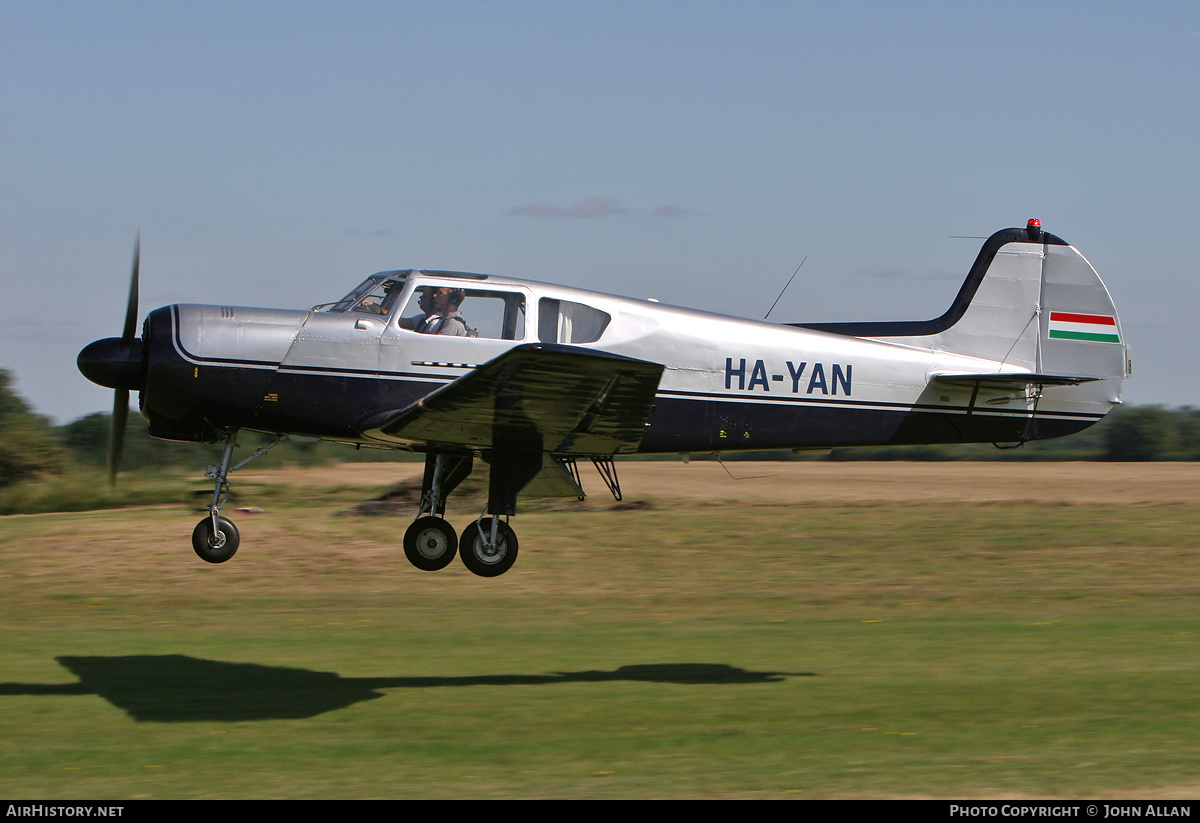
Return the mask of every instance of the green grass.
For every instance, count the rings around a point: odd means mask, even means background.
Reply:
[[[458,564],[432,575],[408,567],[398,547],[404,519],[329,517],[338,506],[276,497],[267,515],[239,518],[244,547],[228,565],[209,567],[193,557],[187,539],[197,515],[173,508],[0,519],[0,795],[29,798],[366,797],[1176,797],[1200,794],[1200,620],[1200,511],[1187,507],[873,506],[660,505],[643,511],[534,512],[515,519],[523,554],[508,576],[476,579]]]

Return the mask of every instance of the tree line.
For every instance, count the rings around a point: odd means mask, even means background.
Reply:
[[[841,460],[993,460],[1200,461],[1200,408],[1186,407],[1171,409],[1156,405],[1117,407],[1099,423],[1079,434],[1054,440],[1032,442],[1015,449],[998,449],[990,445],[882,447],[834,450],[826,459]],[[94,413],[58,427],[34,411],[11,387],[11,374],[0,369],[0,488],[28,479],[71,472],[78,469],[102,469],[105,464],[111,417],[106,413]],[[122,471],[166,470],[201,473],[204,466],[220,459],[220,445],[170,442],[149,438],[144,420],[134,413],[129,419],[122,462]],[[333,443],[287,441],[262,459],[264,465],[318,465],[332,462],[419,459],[390,450],[360,449]],[[246,433],[242,455],[268,441],[266,436]],[[794,455],[787,451],[768,455],[775,459],[790,459]]]

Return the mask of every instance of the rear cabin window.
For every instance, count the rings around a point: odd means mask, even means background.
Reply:
[[[539,341],[547,343],[562,343],[575,344],[590,343],[599,340],[611,319],[609,314],[586,305],[574,302],[550,298],[542,298],[539,302],[538,329]]]

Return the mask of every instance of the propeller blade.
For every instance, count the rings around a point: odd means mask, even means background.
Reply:
[[[109,446],[107,454],[107,470],[108,482],[110,489],[116,487],[116,480],[122,454],[129,409],[129,391],[124,389],[116,389],[110,431]]]
[[[122,341],[129,344],[135,339],[138,319],[138,300],[140,253],[140,231],[135,241],[135,245],[128,302]]]
[[[109,489],[115,489],[125,437],[129,408],[129,391],[125,389],[115,389],[114,402],[106,464]],[[136,338],[138,318],[138,306],[140,251],[140,230],[136,237],[126,315],[122,338],[123,344],[131,344]]]

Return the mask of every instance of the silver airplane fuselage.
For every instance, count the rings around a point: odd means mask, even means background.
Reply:
[[[441,569],[455,554],[458,539],[443,519],[446,495],[467,476],[477,455],[491,464],[488,508],[465,533],[464,561],[477,575],[501,575],[516,557],[516,536],[500,518],[514,514],[517,493],[582,495],[575,461],[591,459],[617,497],[614,455],[825,449],[850,446],[987,442],[1010,444],[1067,435],[1094,424],[1118,402],[1129,367],[1128,349],[1112,299],[1096,272],[1077,250],[1032,222],[1024,229],[1002,229],[987,240],[948,311],[929,322],[773,324],[516,278],[439,271],[401,270],[374,274],[338,302],[305,310],[178,304],[152,311],[135,339],[137,256],[124,336],[91,343],[79,356],[79,368],[92,381],[117,389],[118,414],[133,389],[152,436],[185,441],[228,441],[222,465],[209,469],[215,485],[209,517],[192,534],[197,553],[210,562],[225,562],[237,548],[237,530],[219,514],[239,429],[422,452],[427,456],[420,513],[404,540],[408,558],[421,569]]]
[[[675,453],[821,448],[909,443],[1016,442],[1071,434],[1099,420],[1119,400],[1125,364],[1124,346],[1099,343],[1111,373],[1087,384],[1041,388],[938,383],[934,375],[1039,371],[1037,309],[1027,309],[1034,326],[1023,337],[1002,345],[1006,358],[991,358],[948,351],[916,334],[869,337],[749,320],[515,278],[408,270],[374,275],[402,290],[392,306],[403,306],[421,289],[440,287],[467,289],[461,313],[471,324],[473,303],[504,305],[513,316],[505,330],[502,317],[474,337],[423,334],[402,326],[402,310],[380,315],[357,310],[347,301],[313,311],[182,304],[152,311],[146,326],[149,359],[141,407],[155,435],[183,440],[215,440],[227,428],[244,428],[406,448],[416,444],[369,435],[368,422],[383,410],[400,409],[522,344],[559,343],[660,363],[665,367],[638,452]],[[566,306],[590,322],[568,326]],[[1087,265],[1075,250],[1065,247],[1072,263]]]

